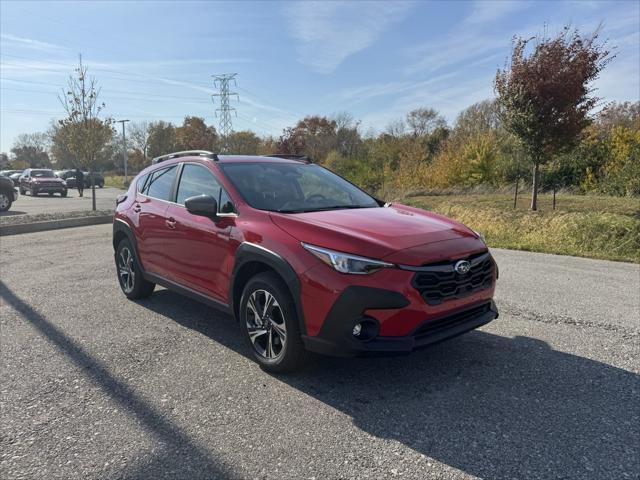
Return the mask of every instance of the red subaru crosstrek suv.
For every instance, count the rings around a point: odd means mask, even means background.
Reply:
[[[256,361],[267,370],[279,372],[291,370],[301,363],[306,351],[342,356],[405,352],[452,337],[484,325],[499,316],[492,298],[499,270],[480,235],[461,224],[443,216],[401,204],[383,203],[327,169],[302,158],[220,155],[205,151],[176,152],[157,158],[134,179],[127,193],[118,197],[113,226],[113,243],[119,283],[128,299],[147,298],[158,284],[227,311],[237,320]]]

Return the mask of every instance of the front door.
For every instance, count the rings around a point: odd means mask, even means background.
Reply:
[[[226,204],[229,210],[227,194],[213,174],[206,166],[195,163],[184,163],[178,186],[175,203],[170,205],[166,213],[168,228],[171,234],[166,247],[171,255],[169,268],[174,272],[180,284],[224,302],[227,298],[228,288],[227,274],[233,259],[233,253],[230,243],[231,230],[235,225],[235,216],[223,216],[213,219],[189,213],[184,206],[185,199],[200,195],[210,195],[217,199],[219,207]]]

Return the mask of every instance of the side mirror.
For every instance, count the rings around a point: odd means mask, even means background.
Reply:
[[[214,218],[217,216],[218,207],[216,199],[210,195],[201,195],[188,198],[185,201],[185,207],[191,214],[205,217]]]

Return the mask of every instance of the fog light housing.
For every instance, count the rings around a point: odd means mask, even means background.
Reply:
[[[352,332],[353,336],[357,337],[361,334],[362,330],[362,324],[359,322],[355,324],[355,325]]]
[[[365,316],[357,320],[352,329],[352,336],[356,339],[360,341],[368,341],[373,339],[378,335],[379,327],[377,320],[371,317]]]

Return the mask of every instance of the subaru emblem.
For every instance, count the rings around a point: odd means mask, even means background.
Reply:
[[[456,263],[454,268],[457,273],[463,275],[469,272],[471,265],[469,261],[465,260],[461,260]]]

